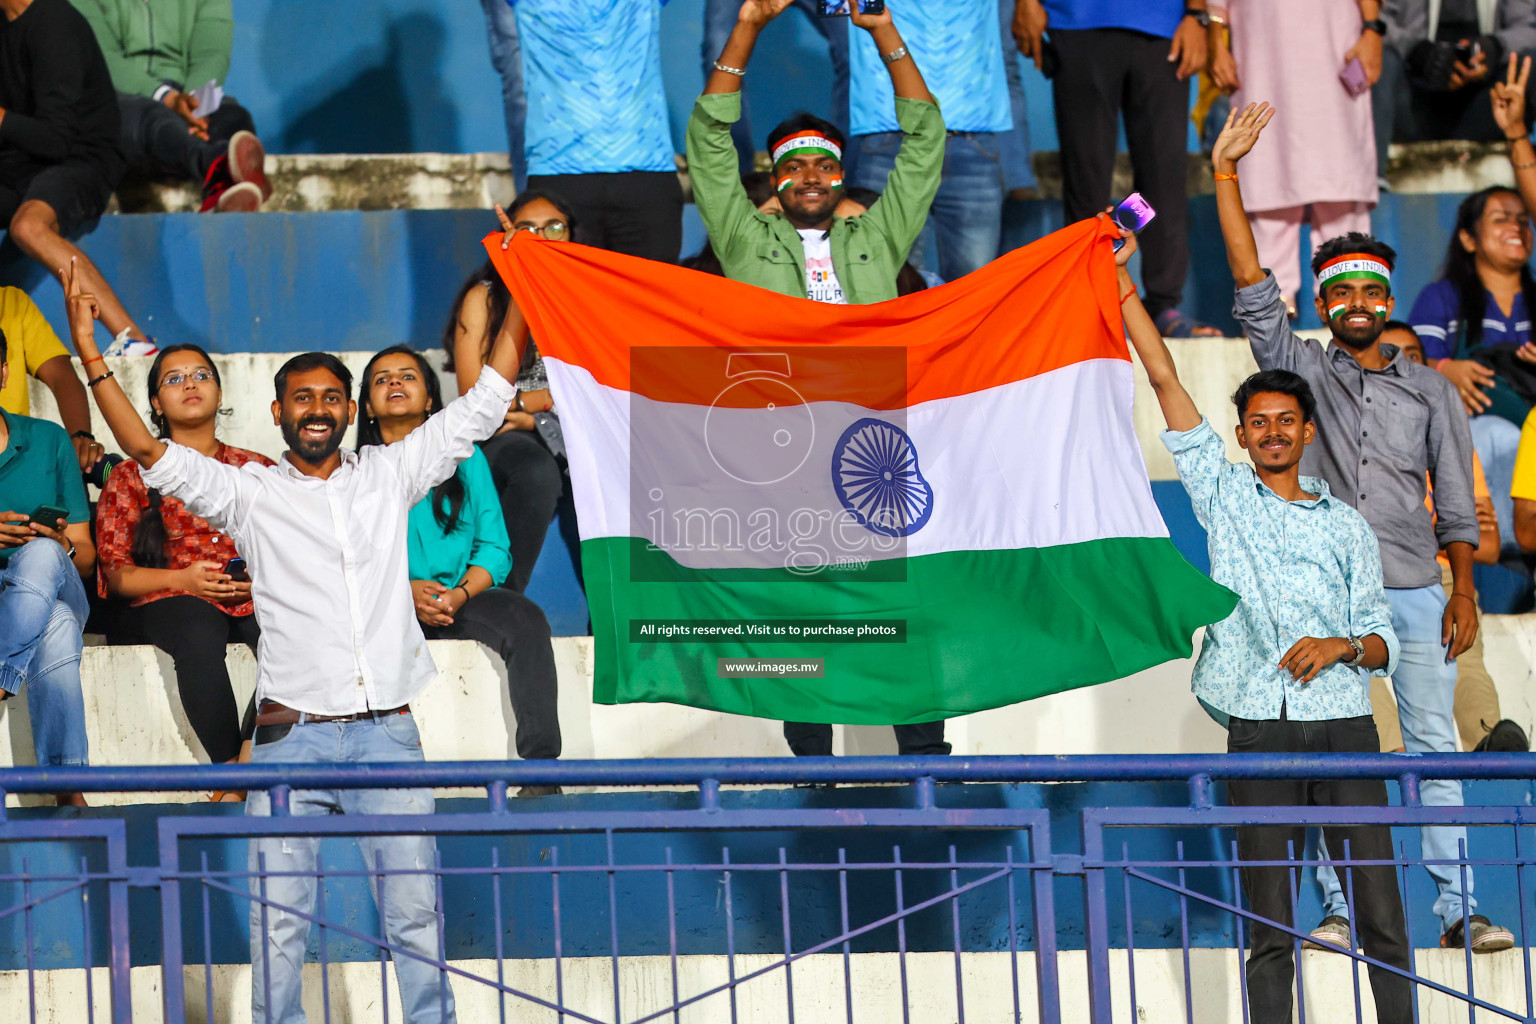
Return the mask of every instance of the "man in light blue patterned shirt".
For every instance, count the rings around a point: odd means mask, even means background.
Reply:
[[[1228,618],[1207,628],[1193,678],[1193,690],[1204,705],[1228,719],[1228,753],[1377,753],[1380,748],[1368,691],[1370,674],[1390,675],[1400,651],[1383,586],[1379,544],[1362,514],[1332,495],[1325,481],[1298,473],[1303,452],[1315,436],[1315,400],[1305,379],[1287,370],[1268,370],[1247,378],[1233,397],[1239,416],[1236,438],[1253,465],[1229,463],[1224,442],[1198,410],[1179,380],[1168,349],[1124,268],[1135,239],[1124,231],[1127,243],[1117,256],[1122,315],[1170,428],[1162,434],[1208,539],[1213,579],[1240,594],[1240,603]],[[1402,906],[1392,866],[1345,867],[1353,879],[1354,919],[1367,956],[1406,972],[1411,969]],[[1388,803],[1382,780],[1229,780],[1228,803],[1239,806],[1379,806]],[[1278,927],[1254,921],[1247,975],[1253,1021],[1290,1020],[1292,1010],[1293,939]],[[1249,867],[1241,870],[1244,891],[1255,914],[1288,928],[1294,923],[1285,867]],[[1305,829],[1297,824],[1237,828],[1239,859],[1284,862],[1305,850]],[[1390,860],[1394,854],[1387,826],[1325,827],[1328,846],[1357,860]],[[1369,974],[1380,1024],[1407,1024],[1414,1018],[1409,983],[1401,976],[1372,964]]]
[[[526,97],[525,146],[527,187],[554,192],[567,201],[576,213],[577,242],[674,264],[680,255],[683,196],[677,176],[661,68],[660,23],[663,0],[508,0],[514,12]]]

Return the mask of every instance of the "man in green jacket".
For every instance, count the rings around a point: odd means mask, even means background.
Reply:
[[[946,135],[942,117],[888,13],[851,15],[853,24],[870,32],[888,67],[894,87],[897,119],[906,137],[881,197],[861,216],[841,218],[833,215],[843,193],[843,136],[832,124],[808,114],[799,114],[775,128],[768,140],[782,216],[760,213],[748,199],[740,183],[737,155],[730,134],[731,125],[740,118],[742,77],[762,28],[794,0],[745,0],[738,21],[689,120],[686,145],[695,201],[726,277],[789,295],[856,304],[877,302],[897,297],[896,277],[924,225],[941,178]]]
[[[730,128],[740,115],[740,86],[760,30],[794,0],[745,0],[738,21],[689,120],[686,145],[695,200],[726,277],[788,295],[832,303],[867,304],[897,298],[897,276],[922,229],[941,179],[946,136],[941,114],[888,13],[851,15],[853,24],[870,32],[888,68],[894,88],[897,118],[905,138],[881,197],[859,216],[837,217],[834,212],[843,197],[843,136],[831,123],[809,114],[798,114],[776,127],[767,139],[782,215],[760,213],[742,187]],[[894,726],[901,755],[948,755],[943,721]],[[785,722],[784,736],[795,756],[831,756],[833,735],[829,724]]]
[[[203,211],[254,212],[273,191],[265,173],[265,153],[249,113],[230,97],[223,97],[216,107],[200,116],[194,92],[211,81],[223,85],[230,66],[233,29],[232,0],[73,0],[93,29],[107,61],[122,115],[122,144],[131,169],[153,176],[199,181],[204,189]]]

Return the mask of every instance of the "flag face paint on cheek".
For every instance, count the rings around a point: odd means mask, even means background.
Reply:
[[[1375,305],[1375,312],[1378,317],[1386,318],[1387,314],[1387,305],[1379,303]]]
[[[784,176],[778,180],[776,187],[776,192],[782,192],[793,186],[794,180],[791,176]]]
[[[1340,302],[1328,306],[1327,310],[1329,319],[1335,319],[1344,313],[1347,308],[1347,303]]]
[[[843,185],[843,179],[840,177],[834,177],[829,180],[829,187],[833,189],[841,188]]]

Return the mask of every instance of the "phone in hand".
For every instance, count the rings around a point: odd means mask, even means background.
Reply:
[[[1117,224],[1126,229],[1136,232],[1141,230],[1156,216],[1156,212],[1139,192],[1130,194],[1115,208],[1113,216]],[[1112,249],[1117,252],[1124,246],[1124,240],[1116,238]]]
[[[227,561],[223,568],[224,574],[230,576],[232,581],[244,583],[250,582],[245,560],[240,557],[234,557]]]
[[[68,521],[68,510],[44,504],[34,510],[30,517],[31,521],[44,525],[51,529],[57,529],[57,522],[62,519]]]
[[[885,10],[885,0],[818,0],[817,9],[819,16],[826,17],[851,16],[851,5],[857,1],[861,14],[882,14]]]
[[[1358,96],[1369,90],[1370,84],[1362,63],[1358,57],[1349,60],[1339,75],[1340,80],[1348,94],[1353,97]]]

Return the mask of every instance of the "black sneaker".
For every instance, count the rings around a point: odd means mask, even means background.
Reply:
[[[1471,948],[1473,953],[1489,953],[1510,949],[1514,944],[1514,937],[1507,929],[1494,925],[1483,915],[1473,914],[1468,918],[1471,937]],[[1463,933],[1463,923],[1458,920],[1449,930],[1442,935],[1441,944],[1442,948],[1461,948],[1466,944]]]
[[[557,785],[528,785],[520,787],[515,798],[532,798],[559,795],[563,795],[563,789]]]
[[[1488,733],[1474,748],[1474,752],[1525,752],[1530,750],[1529,738],[1523,728],[1510,719],[1502,719],[1494,725]]]

